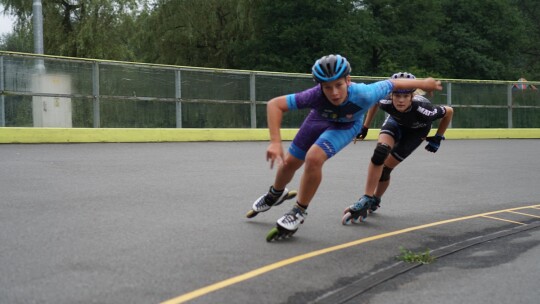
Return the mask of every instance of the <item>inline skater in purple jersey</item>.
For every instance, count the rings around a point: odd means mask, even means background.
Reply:
[[[246,217],[252,217],[261,212],[267,211],[272,207],[280,204],[285,200],[294,197],[286,187],[301,166],[305,164],[298,191],[296,204],[282,217],[277,220],[277,227],[272,230],[266,240],[289,236],[296,231],[307,215],[306,210],[313,198],[322,179],[322,168],[324,163],[350,143],[360,130],[364,115],[372,106],[396,89],[405,89],[420,88],[425,91],[442,90],[441,82],[431,78],[421,80],[413,79],[389,79],[370,84],[352,83],[350,78],[351,68],[346,58],[339,55],[328,55],[317,60],[312,68],[312,75],[317,85],[301,92],[272,98],[267,105],[267,117],[270,136],[270,143],[265,154],[271,169],[276,162],[278,167],[274,182],[267,193],[256,199]],[[311,109],[285,155],[283,150],[280,133],[282,118],[285,112],[305,108]]]
[[[429,100],[420,95],[415,95],[415,89],[394,89],[389,97],[381,100],[367,113],[361,132],[357,135],[357,139],[363,139],[367,134],[371,121],[379,108],[389,114],[382,126],[375,149],[368,168],[368,174],[365,187],[365,193],[358,202],[345,209],[342,221],[344,225],[352,221],[356,222],[364,220],[368,211],[373,212],[380,207],[381,198],[390,184],[390,172],[413,152],[425,139],[428,143],[425,148],[427,151],[435,153],[440,146],[441,141],[445,139],[444,134],[452,119],[453,109],[448,106],[436,106],[431,104]],[[415,79],[415,75],[405,72],[400,72],[392,75],[390,79]],[[433,121],[441,119],[436,135],[428,137]]]

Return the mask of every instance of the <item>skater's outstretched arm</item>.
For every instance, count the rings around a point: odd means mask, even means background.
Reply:
[[[270,100],[267,105],[267,119],[268,127],[270,135],[270,143],[267,149],[266,157],[267,161],[270,161],[270,168],[272,169],[276,160],[278,164],[283,163],[284,154],[281,142],[281,136],[280,132],[283,115],[283,113],[288,111],[286,96],[280,96]]]
[[[422,89],[423,91],[430,92],[438,90],[438,91],[442,90],[442,86],[440,81],[430,77],[423,79],[407,79],[403,78],[395,79],[391,79],[394,85],[394,91],[398,90],[415,89]]]

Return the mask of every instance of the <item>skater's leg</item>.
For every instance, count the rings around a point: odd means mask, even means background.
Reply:
[[[308,151],[306,155],[304,172],[301,178],[299,192],[298,190],[297,202],[293,208],[277,220],[277,224],[282,230],[287,231],[292,234],[296,231],[307,215],[306,209],[314,196],[321,181],[322,177],[322,167],[324,163],[328,158],[325,152],[317,145],[313,145]]]
[[[426,127],[413,131],[406,131],[398,132],[402,135],[399,140],[394,142],[392,151],[389,156],[385,159],[384,164],[385,169],[380,171],[383,173],[380,177],[377,187],[374,193],[379,198],[385,193],[390,183],[390,172],[395,168],[420,146],[424,139],[429,133],[431,127]],[[387,134],[381,133],[380,139],[384,135],[391,137]]]
[[[286,200],[291,199],[296,196],[296,192],[290,192],[285,186],[293,179],[295,172],[303,165],[303,160],[301,160],[288,153],[283,163],[279,165],[276,175],[274,183],[267,192],[261,196],[253,203],[252,208],[246,215],[246,217],[251,218],[257,215],[258,213],[267,211],[273,206],[277,206]]]
[[[400,161],[396,159],[393,155],[389,155],[385,161],[384,166],[385,168],[381,171],[385,172],[382,174],[375,191],[374,190],[374,195],[379,198],[381,198],[384,194],[388,188],[390,184],[390,172],[396,167],[400,164]]]
[[[306,155],[304,172],[301,178],[299,190],[297,199],[299,203],[303,206],[307,207],[310,203],[314,196],[321,182],[322,178],[322,169],[323,165],[328,158],[327,154],[317,145],[313,145],[308,151]]]
[[[361,221],[366,218],[368,210],[375,211],[378,207],[380,202],[379,198],[375,197],[375,192],[379,184],[380,179],[383,172],[383,165],[388,157],[395,143],[394,137],[392,135],[385,133],[380,133],[376,147],[371,158],[371,160],[368,166],[368,172],[363,196],[355,203],[345,209],[344,216],[342,219],[342,224],[347,224],[352,220],[355,222]]]
[[[393,137],[387,134],[381,133],[378,140],[377,146],[373,154],[371,161],[368,166],[368,175],[366,181],[365,190],[365,194],[371,196],[374,194],[380,179],[382,172],[384,164],[395,142]]]
[[[274,181],[273,188],[279,190],[283,190],[287,185],[293,178],[297,170],[304,164],[303,160],[297,158],[288,152],[284,161],[279,167]]]

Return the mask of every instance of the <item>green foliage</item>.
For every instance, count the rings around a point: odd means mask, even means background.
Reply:
[[[149,26],[145,27],[153,31],[150,36],[144,36],[151,46],[150,52],[144,56],[153,62],[180,65],[227,68],[234,67],[235,47],[239,42],[250,38],[253,33],[253,29],[250,25],[252,18],[250,17],[253,1],[247,0],[188,0],[166,1],[158,1],[154,11],[142,21]]]
[[[44,48],[46,54],[102,59],[135,60],[132,49],[129,45],[129,37],[132,29],[128,25],[133,23],[137,16],[138,0],[88,0],[72,1],[53,0],[49,1],[42,1]],[[0,0],[7,10],[18,16],[16,29],[32,28],[32,1],[8,0]],[[13,51],[14,46],[2,43],[2,49]]]
[[[401,246],[399,247],[401,253],[397,258],[397,259],[408,263],[416,263],[427,264],[431,263],[435,261],[435,259],[431,254],[429,249],[427,249],[423,252],[416,253]]]
[[[33,42],[33,35],[31,27],[27,24],[16,25],[13,33],[3,34],[0,38],[0,50],[9,50],[15,52],[23,52],[30,53],[34,51]]]
[[[440,53],[443,64],[442,68],[448,71],[447,76],[453,78],[492,79],[519,79],[519,73],[512,64],[514,58],[520,55],[523,44],[527,37],[527,30],[522,15],[516,6],[510,1],[502,0],[488,1],[451,0],[453,1],[445,1],[443,8],[447,21],[440,29],[438,36],[441,44],[449,46]]]
[[[361,43],[366,49],[365,71],[370,75],[379,76],[388,76],[400,70],[406,70],[420,75],[425,74],[433,75],[438,53],[442,46],[433,39],[438,29],[444,21],[443,14],[440,1],[423,0],[409,1],[389,0],[385,1],[373,0],[361,1],[364,5],[356,13],[359,18],[372,18],[369,22],[369,35],[363,37]]]
[[[45,54],[193,66],[308,73],[315,59],[330,53],[340,53],[348,58],[353,68],[353,75],[386,76],[401,70],[413,72],[419,77],[432,76],[447,78],[515,80],[522,76],[530,80],[540,79],[540,63],[537,59],[540,55],[540,2],[535,0],[443,0],[439,1],[425,0],[408,1],[396,0],[205,0],[81,0],[75,1],[43,0]],[[0,50],[32,52],[32,1],[20,0],[0,0],[7,14],[18,17],[14,32],[0,38]]]

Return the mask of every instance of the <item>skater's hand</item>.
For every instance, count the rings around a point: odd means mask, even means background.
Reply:
[[[354,145],[357,141],[365,139],[368,133],[369,127],[363,126],[362,127],[359,134],[357,134],[353,141]]]
[[[283,163],[284,155],[282,146],[280,142],[271,142],[267,149],[267,153],[266,160],[271,162],[270,163],[270,169],[272,169],[274,165],[275,160],[276,161],[278,166]]]
[[[425,87],[422,89],[427,92],[431,92],[436,91],[434,90],[440,91],[443,89],[442,86],[441,81],[433,79],[433,78],[430,77],[423,80],[424,82]]]
[[[424,148],[428,151],[433,153],[437,152],[437,151],[440,146],[440,142],[445,139],[445,137],[437,134],[438,135],[428,137],[424,139],[428,142],[428,145]]]

